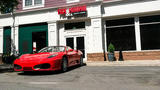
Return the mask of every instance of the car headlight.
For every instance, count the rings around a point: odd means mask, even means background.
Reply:
[[[51,55],[47,58],[51,58],[57,56],[59,54],[54,54],[52,55]]]

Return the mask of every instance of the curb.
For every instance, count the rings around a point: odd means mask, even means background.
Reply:
[[[0,64],[0,69],[12,69],[13,68],[12,65]]]
[[[106,61],[88,61],[86,62],[87,66],[160,66],[160,60],[143,60],[137,61],[133,60],[130,60],[126,61],[116,61],[112,62]]]

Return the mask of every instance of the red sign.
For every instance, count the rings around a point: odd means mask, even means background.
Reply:
[[[86,9],[86,5],[82,6],[80,6],[68,8],[70,15],[72,13],[81,12],[88,11]],[[68,9],[64,8],[62,9],[58,9],[58,14],[62,15],[60,14],[66,14],[67,10]]]
[[[58,9],[58,14],[66,14],[66,8],[62,9]]]

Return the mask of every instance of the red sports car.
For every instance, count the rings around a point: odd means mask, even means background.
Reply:
[[[83,65],[83,58],[82,54],[83,55],[81,51],[79,50],[74,50],[67,46],[48,46],[50,47],[46,47],[42,49],[37,53],[33,54],[25,54],[21,56],[17,59],[14,62],[14,70],[17,71],[49,71],[62,70],[63,72],[67,71],[67,68],[71,66],[78,65]]]

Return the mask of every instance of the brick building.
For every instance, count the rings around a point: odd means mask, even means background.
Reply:
[[[46,46],[61,45],[66,45],[70,46],[75,49],[81,49],[84,53],[84,60],[93,61],[104,61],[104,52],[108,53],[107,52],[107,48],[110,42],[115,46],[116,50],[116,59],[118,59],[118,52],[122,49],[124,60],[153,60],[160,59],[160,12],[160,0],[19,0],[20,3],[14,13],[14,16],[9,13],[4,14],[0,14],[0,53],[5,53],[11,51],[11,43],[14,43],[17,51],[22,54],[28,53],[32,53],[33,49],[33,43],[36,43],[37,50],[38,50]]]

